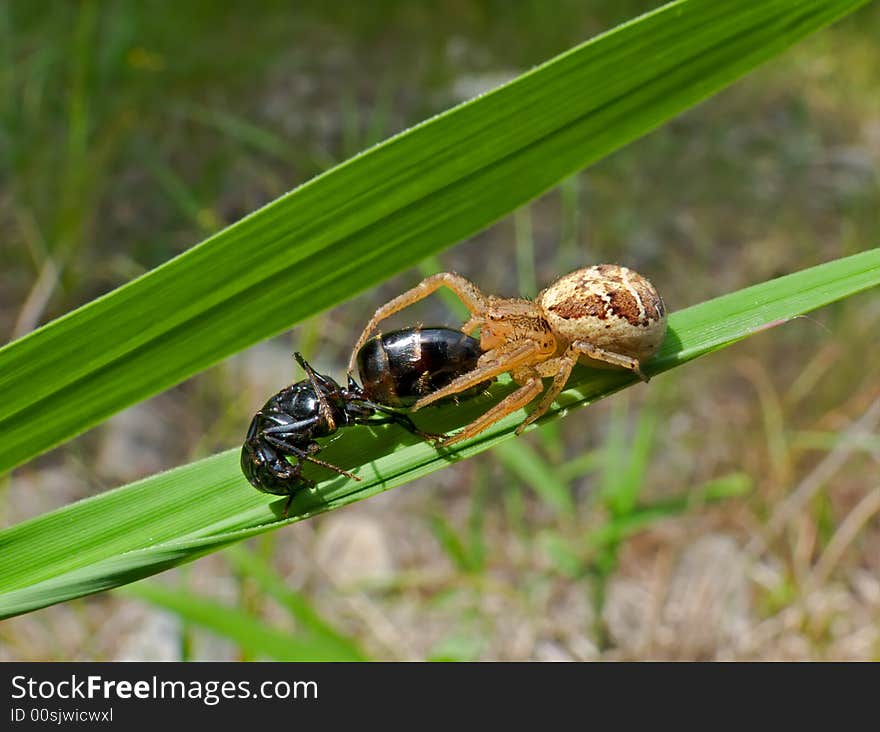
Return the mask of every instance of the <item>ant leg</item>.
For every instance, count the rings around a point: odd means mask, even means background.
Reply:
[[[314,457],[314,453],[321,449],[316,443],[312,443],[307,450],[293,445],[281,439],[270,436],[266,436],[266,440],[272,445],[280,449],[288,452],[298,459],[298,465],[301,465],[302,461],[307,461],[319,465],[339,474],[348,477],[357,481],[361,481],[361,478],[332,464]]]
[[[602,349],[584,341],[574,341],[571,345],[569,350],[596,360],[633,371],[642,381],[648,382],[649,378],[641,371],[639,359],[634,358]]]
[[[283,435],[288,435],[293,433],[297,433],[314,426],[318,420],[315,416],[307,419],[294,422],[277,422],[274,426],[266,428],[262,431],[263,434],[272,436],[278,439],[283,439]],[[279,419],[281,415],[265,415],[275,419]]]
[[[251,448],[265,468],[275,479],[281,482],[288,482],[301,479],[300,472],[300,463],[293,465],[286,460],[283,453],[279,451],[277,447],[264,438],[250,441]]]
[[[327,423],[330,432],[335,431],[336,425],[325,396],[319,385],[319,376],[305,360],[300,352],[295,352],[293,356],[306,373],[309,379],[317,399],[320,413]]]
[[[537,345],[530,341],[507,344],[491,352],[491,357],[486,359],[488,352],[482,356],[476,368],[456,378],[446,386],[418,400],[412,407],[413,412],[440,399],[459,393],[493,378],[504,372],[512,371],[534,360]]]
[[[509,414],[521,408],[535,399],[543,388],[542,379],[534,370],[530,370],[532,374],[526,378],[522,386],[467,426],[460,432],[442,442],[441,446],[446,447],[478,434]]]
[[[348,372],[354,374],[357,354],[381,321],[412,304],[424,299],[444,285],[452,290],[475,317],[486,310],[487,299],[473,283],[458,274],[446,272],[430,276],[414,287],[391,300],[377,310],[364,329],[351,354]]]
[[[369,401],[364,401],[363,404],[386,416],[379,419],[367,419],[357,423],[365,425],[391,423],[396,424],[426,441],[437,441],[444,438],[446,435],[426,432],[417,427],[413,421],[407,416]]]

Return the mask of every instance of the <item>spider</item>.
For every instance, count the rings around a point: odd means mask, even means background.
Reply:
[[[447,446],[476,435],[507,415],[529,404],[544,392],[537,406],[516,429],[517,436],[530,424],[545,414],[564,387],[575,364],[579,361],[594,367],[617,367],[632,370],[641,380],[648,381],[640,365],[658,351],[666,332],[666,309],[658,292],[645,277],[625,267],[603,264],[577,270],[558,279],[532,300],[484,295],[472,282],[457,274],[446,272],[429,276],[416,286],[380,307],[366,326],[354,350],[355,355],[382,320],[429,295],[444,285],[452,290],[472,314],[460,330],[469,335],[480,327],[480,347],[483,352],[474,369],[460,375],[444,387],[416,401],[413,411],[507,372],[520,387],[456,434],[443,440],[440,445]],[[543,378],[553,378],[552,385],[544,391]],[[348,368],[354,368],[354,355]]]

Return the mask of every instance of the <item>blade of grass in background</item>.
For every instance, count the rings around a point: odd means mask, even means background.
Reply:
[[[321,638],[305,637],[268,627],[263,619],[236,608],[173,589],[162,587],[156,584],[144,583],[126,589],[126,593],[139,599],[145,600],[175,613],[183,619],[196,624],[234,641],[241,649],[256,656],[282,661],[354,661],[365,660],[362,656]]]
[[[269,563],[254,553],[242,547],[237,546],[228,548],[224,556],[233,565],[240,574],[257,585],[265,596],[272,598],[295,619],[305,635],[312,638],[316,644],[320,644],[324,654],[348,658],[352,660],[366,660],[365,656],[355,642],[341,634],[325,622],[304,596],[290,588],[285,581]]]
[[[733,473],[709,481],[695,489],[692,494],[685,497],[666,500],[632,509],[624,515],[613,517],[601,527],[589,533],[582,542],[592,551],[604,550],[619,543],[633,534],[658,520],[682,513],[701,503],[709,503],[746,495],[752,486],[752,479],[744,473]]]
[[[766,0],[760,3],[679,0],[573,49],[499,89],[418,126],[313,180],[146,275],[0,349],[0,473],[99,423],[113,413],[177,383],[216,362],[366,288],[481,229],[579,169],[640,136],[723,87],[806,36],[859,7],[867,0]]]
[[[18,614],[64,600],[128,583],[285,524],[278,519],[284,502],[253,491],[239,472],[237,451],[232,450],[62,508],[0,532],[0,617]],[[648,374],[658,374],[826,304],[880,284],[880,249],[874,249],[750,287],[674,313],[669,318],[669,333],[660,354],[644,368]],[[441,452],[395,428],[352,428],[322,452],[322,458],[346,468],[360,467],[361,483],[339,476],[324,481],[315,492],[303,491],[292,501],[289,523],[360,500],[439,469],[458,456],[474,455],[510,438],[525,412],[521,410],[450,452]],[[633,384],[634,377],[626,373],[580,368],[551,414],[562,414]],[[425,428],[441,432],[465,423],[487,408],[489,400],[478,399],[423,412]],[[506,386],[494,387],[496,399]]]
[[[576,507],[568,484],[552,470],[530,445],[524,444],[510,444],[499,446],[497,452],[499,461],[518,478],[528,485],[550,506],[560,513],[572,513]]]

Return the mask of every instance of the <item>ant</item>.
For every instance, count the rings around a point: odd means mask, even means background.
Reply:
[[[308,377],[284,388],[268,400],[252,419],[241,453],[241,469],[248,481],[261,492],[290,496],[284,510],[285,518],[294,494],[303,486],[313,487],[316,482],[302,475],[303,463],[310,462],[358,481],[359,477],[314,456],[321,448],[316,439],[334,434],[341,427],[356,424],[375,425],[393,423],[426,440],[438,441],[445,437],[421,431],[408,416],[395,411],[447,385],[457,377],[476,368],[481,352],[478,341],[458,331],[446,328],[425,328],[417,327],[390,332],[365,342],[355,355],[363,385],[359,387],[350,374],[345,388],[330,377],[317,373],[298,352],[293,355]],[[483,390],[488,380],[460,395],[466,397]],[[296,458],[296,463],[288,462],[287,457]]]

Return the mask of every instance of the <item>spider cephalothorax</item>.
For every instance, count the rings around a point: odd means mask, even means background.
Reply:
[[[472,314],[461,329],[468,334],[480,328],[480,345],[483,353],[474,369],[457,377],[446,386],[416,401],[414,410],[472,387],[508,371],[520,387],[457,434],[441,443],[448,445],[477,434],[508,414],[529,404],[544,391],[543,378],[554,379],[535,409],[517,429],[517,434],[547,411],[567,381],[574,365],[580,361],[592,366],[611,366],[630,369],[646,381],[640,364],[656,353],[665,337],[666,311],[661,297],[647,279],[630,269],[616,265],[598,265],[574,271],[560,278],[532,300],[484,295],[472,282],[454,273],[441,273],[428,277],[415,287],[380,307],[367,325],[354,350],[355,354],[382,320],[429,295],[442,286],[450,287]]]

